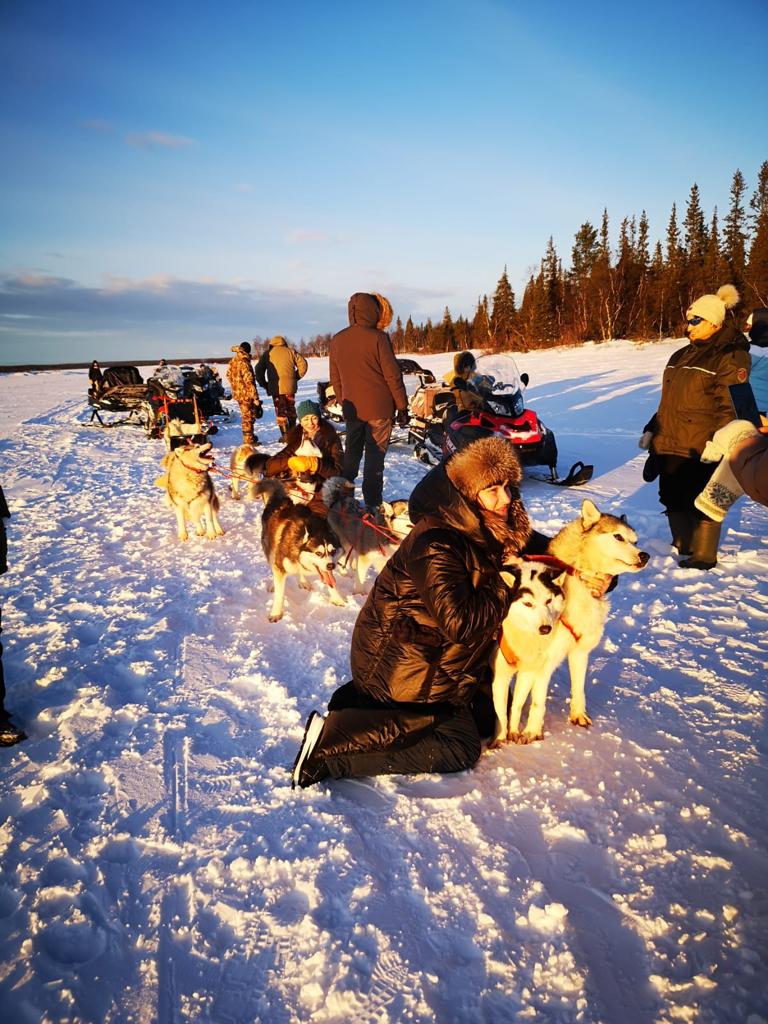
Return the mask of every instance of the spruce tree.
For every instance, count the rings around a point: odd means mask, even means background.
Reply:
[[[676,204],[673,203],[667,228],[666,247],[666,257],[663,275],[663,291],[666,296],[662,314],[661,330],[666,334],[677,330],[682,320],[687,304],[682,297],[684,269],[684,252],[682,248],[677,220]]]
[[[508,279],[506,266],[497,284],[493,299],[493,306],[490,321],[493,340],[493,347],[497,350],[505,350],[511,347],[514,335],[516,316],[516,311],[514,294]]]
[[[479,349],[489,348],[492,342],[492,338],[490,320],[488,312],[488,298],[486,294],[483,297],[478,299],[477,307],[471,328],[471,347]]]
[[[698,185],[694,183],[690,191],[684,223],[684,236],[685,244],[683,266],[683,274],[684,302],[686,306],[706,291],[705,266],[708,244],[707,232],[700,202]]]
[[[562,296],[560,276],[560,266],[552,236],[550,236],[542,265],[543,285],[543,312],[541,326],[544,339],[551,344],[557,343],[560,337],[561,319],[561,306]]]
[[[756,189],[750,201],[752,233],[746,277],[745,299],[749,305],[768,306],[768,160],[760,166]]]
[[[703,289],[701,293],[716,293],[718,289],[729,277],[730,271],[722,251],[720,236],[717,206],[713,211],[710,228],[708,232],[707,247],[704,262]]]
[[[737,170],[734,174],[731,187],[729,211],[724,221],[723,238],[723,251],[729,270],[730,281],[741,293],[744,287],[746,264],[746,224],[743,200],[746,189],[746,184],[741,171]]]

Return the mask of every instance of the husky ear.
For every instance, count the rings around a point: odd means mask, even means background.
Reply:
[[[393,515],[393,508],[392,504],[386,501],[382,501],[381,506],[380,505],[382,512],[386,517],[391,518]]]
[[[552,583],[556,586],[562,589],[566,581],[568,575],[567,571],[562,571],[561,573],[552,579]]]
[[[585,499],[582,504],[581,515],[583,529],[586,531],[590,529],[599,521],[601,514],[599,510],[593,502],[589,499]]]
[[[514,592],[520,588],[522,571],[521,566],[516,564],[505,564],[502,568],[501,573],[502,577],[509,588]]]
[[[627,524],[629,523],[625,514],[622,514],[619,518],[622,523]]]

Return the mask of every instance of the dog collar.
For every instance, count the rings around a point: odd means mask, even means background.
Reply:
[[[571,634],[574,639],[577,644],[582,637],[582,634],[579,634],[568,621],[561,617],[559,621],[567,631]]]
[[[606,593],[613,577],[605,574],[585,574],[568,564],[563,562],[554,556],[543,554],[545,555],[523,555],[525,561],[542,563],[581,580],[588,588],[595,599],[602,599]],[[597,589],[593,584],[596,579],[600,581],[600,585]]]
[[[202,475],[209,472],[209,468],[213,468],[214,464],[212,460],[211,467],[204,469],[198,469],[194,467],[188,466],[182,462],[182,464],[186,470]],[[181,462],[180,455],[176,451],[176,458]]]

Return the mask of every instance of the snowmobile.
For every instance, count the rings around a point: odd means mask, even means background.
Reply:
[[[592,477],[593,467],[577,462],[563,479],[558,478],[557,469],[558,452],[555,436],[533,410],[526,408],[523,392],[529,381],[528,374],[520,374],[512,356],[508,354],[490,354],[478,357],[476,371],[470,382],[484,400],[483,409],[459,414],[451,390],[443,383],[424,384],[415,393],[409,403],[410,418],[408,440],[414,447],[415,457],[431,465],[436,464],[471,440],[490,435],[504,437],[514,445],[523,466],[546,466],[549,470],[549,477],[530,475],[564,487],[583,484]]]
[[[108,368],[104,374],[104,386],[97,392],[89,392],[88,401],[92,413],[88,424],[96,423],[103,428],[129,424],[140,426],[150,438],[165,437],[167,447],[172,447],[170,436],[189,438],[201,443],[205,436],[217,432],[217,426],[207,420],[201,410],[196,388],[191,388],[187,398],[182,379],[177,388],[172,381],[164,382],[156,375],[144,382],[137,366],[122,365]],[[128,413],[120,419],[103,420],[102,413]]]

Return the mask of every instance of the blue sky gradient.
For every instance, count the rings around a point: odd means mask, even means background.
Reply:
[[[76,359],[211,355],[247,338],[285,332],[294,340],[345,326],[347,296],[358,289],[387,293],[401,318],[441,318],[444,307],[471,317],[479,294],[492,291],[505,264],[518,297],[551,234],[566,266],[576,230],[587,219],[597,225],[606,206],[615,242],[621,218],[647,210],[653,238],[663,237],[672,202],[683,211],[692,182],[698,182],[706,215],[726,211],[732,174],[740,167],[751,193],[765,148],[768,73],[751,40],[763,39],[768,25],[768,4],[758,2],[621,5],[595,3],[428,2],[379,6],[344,3],[124,3],[0,1],[0,364]]]

